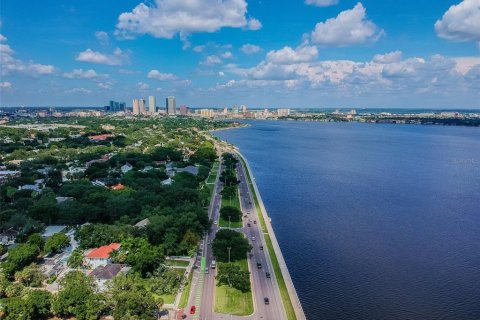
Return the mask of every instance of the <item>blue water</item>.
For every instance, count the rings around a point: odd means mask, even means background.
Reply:
[[[356,320],[389,319],[480,319],[480,128],[344,123],[326,123],[253,121],[248,128],[215,132],[217,136],[237,145],[249,161],[267,209],[272,219],[274,228],[303,307],[308,319]]]

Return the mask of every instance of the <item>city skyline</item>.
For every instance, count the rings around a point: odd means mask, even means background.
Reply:
[[[79,106],[102,106],[109,100],[132,102],[132,97],[175,96],[181,104],[196,107],[215,107],[246,105],[250,107],[321,107],[357,107],[480,108],[480,0],[446,1],[440,3],[404,1],[329,1],[322,0],[286,1],[279,3],[239,0],[213,1],[158,0],[143,4],[138,0],[125,1],[120,4],[108,0],[101,3],[61,2],[50,0],[39,3],[28,3],[28,11],[23,1],[4,1],[0,13],[0,106],[38,105]]]

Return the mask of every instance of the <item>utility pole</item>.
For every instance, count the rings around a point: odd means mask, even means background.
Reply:
[[[227,247],[228,251],[228,262],[230,265],[230,255],[231,247]]]

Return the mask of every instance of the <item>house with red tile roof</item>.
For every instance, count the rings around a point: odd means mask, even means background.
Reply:
[[[99,141],[103,141],[109,138],[113,137],[113,134],[99,134],[101,135],[96,135],[90,136],[88,137],[90,141],[94,141],[92,142]]]
[[[117,243],[111,243],[111,244],[103,246],[93,249],[89,251],[85,254],[85,263],[94,269],[100,266],[105,266],[111,262],[110,255],[111,252],[120,248],[121,244]]]
[[[124,185],[119,183],[120,184],[117,184],[113,186],[111,186],[111,189],[114,190],[121,190],[125,189],[125,186]]]

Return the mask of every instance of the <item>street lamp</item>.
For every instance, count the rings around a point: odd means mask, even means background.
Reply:
[[[231,247],[227,247],[228,253],[228,262],[230,265],[230,255]]]

